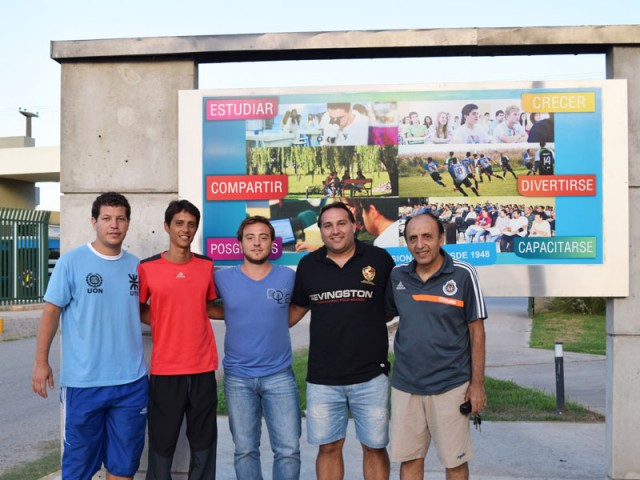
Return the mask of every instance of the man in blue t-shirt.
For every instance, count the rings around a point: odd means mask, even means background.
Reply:
[[[295,278],[295,272],[287,267],[271,264],[268,259],[272,249],[275,236],[274,228],[266,217],[254,216],[245,219],[240,225],[237,234],[244,256],[244,264],[216,271],[216,288],[224,308],[210,309],[212,318],[224,318],[226,325],[224,367],[224,391],[229,413],[229,423],[235,447],[234,466],[238,480],[262,480],[259,448],[260,444],[262,417],[265,419],[274,456],[272,478],[287,480],[298,480],[301,466],[299,443],[301,432],[301,419],[297,386],[292,369],[292,351],[289,330],[289,306]]]
[[[55,267],[44,298],[46,304],[40,321],[32,380],[32,390],[43,398],[47,398],[47,387],[54,388],[53,372],[48,360],[50,347],[62,317],[62,331],[61,400],[64,413],[62,475],[66,479],[89,480],[105,464],[108,480],[132,478],[137,471],[144,442],[148,397],[147,371],[143,355],[138,296],[139,285],[137,271],[138,259],[121,248],[129,227],[131,208],[125,197],[112,191],[98,196],[92,206],[92,223],[97,239],[63,255]]]
[[[443,187],[446,187],[446,184],[442,180],[439,170],[439,165],[432,157],[428,157],[427,162],[424,167],[424,171],[422,173],[422,177],[427,173],[429,173],[431,177],[435,182]]]

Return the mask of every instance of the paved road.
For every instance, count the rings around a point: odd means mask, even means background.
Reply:
[[[60,423],[59,390],[58,385],[45,401],[31,391],[31,377],[35,347],[35,337],[23,340],[13,341],[0,341],[0,474],[18,465],[40,458],[43,453],[43,447],[60,440]],[[59,378],[60,350],[59,335],[54,339],[50,359],[56,382]]]

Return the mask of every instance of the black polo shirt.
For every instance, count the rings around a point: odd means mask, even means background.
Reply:
[[[383,373],[388,375],[388,338],[384,308],[385,289],[394,265],[392,257],[383,249],[366,244],[356,240],[356,249],[353,257],[341,268],[326,256],[328,251],[324,247],[303,257],[298,265],[292,303],[311,309],[310,341],[307,382],[324,385],[347,385],[365,382]]]

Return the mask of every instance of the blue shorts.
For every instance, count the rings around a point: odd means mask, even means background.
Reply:
[[[370,448],[385,448],[389,441],[389,379],[385,374],[380,375],[366,382],[350,385],[320,385],[307,383],[307,409],[306,413],[308,442],[314,445],[323,445],[335,442],[346,437],[349,414],[349,409],[354,420],[356,432],[356,438],[364,445]]]
[[[113,386],[85,388],[63,387],[60,395],[63,411],[63,440],[62,477],[66,480],[90,480],[101,468],[103,463],[109,473],[117,476],[132,477],[138,469],[141,455],[144,446],[148,399],[148,381],[146,375],[138,380],[128,384]]]

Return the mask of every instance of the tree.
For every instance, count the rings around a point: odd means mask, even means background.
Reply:
[[[384,146],[379,148],[379,159],[381,164],[385,166],[388,174],[391,187],[391,196],[399,196],[399,174],[397,158],[398,151],[397,146]]]

